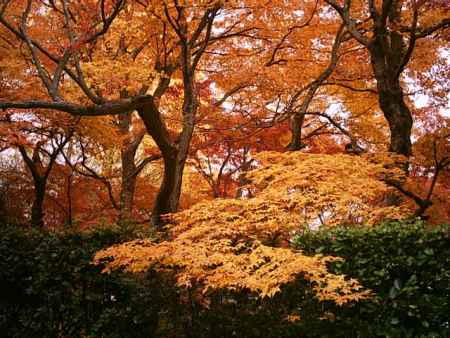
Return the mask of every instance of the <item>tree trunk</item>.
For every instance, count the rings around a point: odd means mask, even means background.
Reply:
[[[180,30],[183,37],[181,45],[181,66],[183,77],[183,85],[182,130],[175,142],[172,142],[169,133],[155,104],[153,102],[154,113],[151,119],[143,119],[147,129],[161,150],[164,162],[164,177],[153,208],[151,220],[152,225],[156,228],[161,228],[165,223],[161,216],[168,213],[173,213],[178,211],[179,199],[180,199],[184,168],[188,156],[190,144],[195,126],[195,117],[198,105],[196,97],[194,73],[195,66],[192,66],[191,56],[192,51],[187,39],[187,27],[183,25]],[[148,124],[153,120],[152,125]]]
[[[379,104],[389,125],[390,131],[390,146],[389,151],[406,156],[411,156],[411,132],[413,124],[413,120],[409,109],[404,101],[402,89],[399,84],[393,86],[386,86],[382,83],[378,86],[379,94]]]
[[[135,151],[130,151],[130,149],[123,149],[121,153],[122,169],[121,189],[120,194],[120,213],[119,217],[120,221],[129,221],[133,219],[132,211],[133,211],[135,189],[136,187],[136,177],[135,173],[136,169],[135,162],[134,164]]]
[[[188,155],[190,143],[194,128],[194,117],[193,113],[184,117],[184,127],[179,140],[177,151],[163,156],[164,164],[164,176],[152,212],[151,224],[157,228],[159,228],[165,223],[160,217],[165,214],[176,212],[178,209],[181,192],[183,176],[183,173]]]
[[[298,151],[305,147],[305,146],[302,142],[302,129],[304,121],[305,115],[301,113],[296,113],[293,117],[291,121],[291,140],[288,146],[287,147],[288,150],[293,151]]]
[[[386,55],[383,51],[382,44],[386,42],[376,40],[369,49],[371,57],[372,68],[377,82],[378,98],[380,107],[389,125],[391,135],[390,138],[390,146],[389,150],[398,154],[409,156],[411,155],[411,132],[413,124],[412,114],[405,102],[403,92],[397,72],[398,66],[397,56],[392,54]]]
[[[399,79],[404,67],[409,60],[410,55],[402,35],[400,33],[387,29],[385,23],[378,20],[375,24],[375,37],[368,46],[372,67],[377,84],[379,105],[389,125],[391,135],[390,138],[390,151],[407,156],[411,156],[411,132],[413,121],[411,112],[404,100],[404,93]],[[401,1],[394,1],[390,6],[389,19],[392,24],[399,20]]]
[[[162,225],[161,219],[161,215],[162,215],[176,211],[178,207],[177,192],[179,190],[177,186],[177,181],[178,183],[177,177],[179,170],[177,167],[177,157],[175,153],[175,156],[163,156],[164,166],[164,170],[163,179],[154,204],[152,211],[151,224],[157,228]]]
[[[183,129],[176,142],[172,142],[169,132],[165,126],[163,119],[155,103],[151,102],[137,111],[144,122],[147,130],[157,144],[162,154],[164,165],[163,179],[152,210],[151,223],[157,229],[161,228],[164,224],[161,216],[168,213],[172,213],[178,211],[179,199],[181,194],[182,178],[184,169],[195,124],[195,114],[196,106],[187,103],[192,101],[185,99],[185,103],[183,109]]]
[[[404,47],[401,36],[393,33],[390,34],[390,39],[387,40],[384,29],[378,32],[378,36],[369,47],[372,67],[377,83],[378,97],[379,105],[389,125],[390,133],[390,142],[389,151],[408,157],[411,155],[411,132],[413,124],[412,114],[404,100],[403,90],[400,83],[400,71],[404,51]],[[401,204],[401,197],[395,193],[391,193],[386,196],[386,204],[389,206]],[[402,169],[407,173],[408,171],[407,163]]]
[[[161,228],[165,223],[161,216],[168,213],[175,213],[178,209],[179,201],[181,193],[183,174],[195,125],[195,117],[198,106],[195,87],[195,69],[198,63],[200,56],[204,50],[199,52],[193,59],[192,45],[188,37],[187,21],[184,11],[184,7],[177,7],[180,22],[179,31],[177,32],[180,38],[181,53],[180,56],[180,68],[182,72],[183,82],[182,131],[174,142],[158,108],[158,100],[153,100],[139,110],[138,108],[138,113],[143,120],[147,130],[158,146],[161,152],[164,163],[164,173],[162,182],[152,211],[151,222],[156,229]],[[168,84],[161,83],[163,88],[167,88]],[[210,30],[205,34],[211,34]],[[156,94],[156,98],[161,97]]]
[[[143,133],[139,133],[136,135],[131,134],[132,113],[130,112],[125,114],[119,115],[119,128],[121,133],[125,138],[124,144],[122,145],[121,152],[121,181],[120,202],[119,221],[129,221],[133,219],[133,214],[132,214],[134,202],[134,198],[136,186],[137,170],[135,162],[135,155],[143,137]],[[126,97],[125,93],[121,93],[122,97]]]
[[[40,179],[38,180],[34,180],[35,196],[32,206],[31,224],[35,227],[44,227],[44,222],[43,218],[44,216],[43,209],[43,205],[45,196],[46,186],[46,179]]]

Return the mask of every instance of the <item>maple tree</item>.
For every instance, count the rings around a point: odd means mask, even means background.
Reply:
[[[450,20],[448,16],[448,9],[445,3],[435,3],[423,1],[412,1],[405,4],[401,1],[357,1],[346,0],[342,5],[332,0],[326,1],[338,13],[349,32],[355,40],[366,48],[370,56],[371,65],[376,82],[379,105],[385,117],[389,124],[391,136],[390,141],[390,150],[407,156],[411,154],[411,132],[413,121],[411,111],[404,99],[404,90],[401,84],[401,76],[413,56],[417,45],[423,39],[438,35],[440,31],[450,27]]]
[[[379,150],[387,143],[392,151],[405,155],[411,155],[410,136],[412,130],[410,102],[405,96],[406,76],[423,72],[441,57],[445,39],[438,39],[448,27],[447,9],[444,3],[429,11],[430,5],[420,2],[399,8],[398,3],[303,1],[299,3],[276,1],[263,5],[255,1],[163,2],[105,1],[71,2],[3,1],[1,15],[3,37],[2,58],[5,62],[2,80],[2,108],[17,112],[26,110],[39,115],[46,109],[53,109],[79,116],[118,115],[109,119],[116,129],[107,147],[116,147],[120,153],[120,174],[109,172],[109,178],[91,168],[89,174],[106,187],[113,208],[119,210],[119,219],[132,219],[137,177],[146,164],[160,158],[164,164],[160,189],[154,200],[152,224],[160,224],[160,215],[178,210],[184,169],[189,157],[193,156],[193,164],[210,186],[213,197],[242,195],[243,173],[255,165],[254,154],[262,150],[302,149],[311,152],[337,153],[343,151],[358,153],[364,150]],[[146,133],[153,138],[153,150],[139,150]],[[386,142],[388,130],[377,114],[378,107],[384,113],[390,132],[390,142]],[[424,49],[434,50],[427,61],[417,61]],[[274,20],[275,13],[285,13],[285,21]],[[332,100],[336,100],[341,111],[333,112]],[[381,63],[380,50],[385,54],[386,65]]]
[[[448,118],[444,118],[439,122],[434,131],[426,133],[415,142],[413,149],[413,164],[414,168],[408,183],[412,187],[411,191],[403,189],[400,190],[414,201],[417,206],[415,215],[423,215],[428,208],[433,208],[434,203],[440,205],[440,208],[434,208],[434,211],[429,212],[427,217],[433,216],[437,213],[448,211],[448,200],[445,196],[448,191],[448,186],[447,181],[450,164],[449,154],[450,144],[449,122]],[[439,216],[445,218],[448,216]]]
[[[57,161],[63,149],[75,133],[74,126],[77,122],[72,119],[66,120],[61,119],[61,116],[54,116],[50,115],[33,117],[20,114],[6,115],[4,122],[7,126],[8,131],[6,140],[9,147],[13,147],[18,150],[27,168],[31,174],[34,188],[34,199],[31,210],[31,221],[34,226],[41,227],[44,225],[44,214],[43,205],[50,174]],[[51,121],[59,117],[58,126],[54,125]]]
[[[164,176],[152,214],[152,222],[157,226],[160,222],[160,214],[177,211],[183,172],[195,123],[195,115],[198,106],[194,82],[195,73],[202,56],[209,44],[240,33],[231,28],[213,36],[212,27],[221,6],[220,2],[201,3],[197,6],[179,5],[176,1],[172,3],[149,2],[144,6],[138,2],[131,9],[125,1],[107,3],[103,1],[77,4],[63,0],[59,6],[55,3],[41,4],[31,1],[17,2],[13,10],[12,1],[3,2],[1,13],[1,22],[4,28],[18,40],[26,44],[37,75],[45,90],[43,96],[51,101],[40,100],[16,102],[2,102],[2,108],[33,109],[54,109],[81,116],[95,116],[126,113],[137,110],[147,130],[159,148],[164,162]],[[89,69],[102,61],[85,65],[83,60],[97,56],[88,50],[83,50],[84,46],[104,43],[99,52],[100,56],[111,51],[113,42],[117,44],[116,55],[123,56],[115,66],[119,67],[140,56],[146,61],[145,57],[140,55],[149,40],[154,40],[158,47],[155,54],[146,56],[150,59],[149,66],[155,71],[146,75],[141,73],[135,78],[130,78],[130,73],[141,68],[139,62],[135,69],[126,67],[122,78],[116,85],[123,85],[124,79],[131,89],[125,97],[116,91],[102,92],[114,88],[105,82],[97,84],[103,78],[90,78]],[[175,71],[179,72],[178,76],[182,84],[182,105],[178,108],[182,117],[182,128],[177,137],[172,136],[160,110],[159,101],[168,90],[171,78]],[[135,16],[137,25],[146,16],[151,24],[147,36],[135,46],[127,46],[127,37],[123,28],[124,23]],[[60,25],[64,34],[60,36],[59,51],[48,40],[36,38],[26,27],[31,16],[35,22],[42,21],[50,31]],[[156,81],[153,95],[145,94],[152,84],[148,79]],[[70,84],[62,84],[65,73],[70,80]],[[21,13],[19,22],[13,18],[16,12]],[[111,29],[111,41],[106,37]],[[93,19],[94,25],[88,21]],[[114,36],[116,25],[118,30]],[[132,43],[136,43],[131,35]]]
[[[347,154],[337,158],[330,155],[280,154],[268,152],[259,154],[258,159],[264,166],[248,173],[250,184],[260,191],[253,199],[221,199],[197,204],[189,209],[169,216],[168,239],[158,243],[150,240],[140,240],[117,245],[100,252],[95,256],[98,263],[108,258],[107,271],[123,268],[132,272],[140,272],[153,268],[160,271],[176,271],[178,286],[186,288],[192,288],[205,294],[209,289],[247,289],[264,297],[270,297],[279,292],[281,286],[293,281],[300,274],[313,283],[319,299],[332,300],[339,304],[365,298],[371,293],[360,289],[356,281],[327,273],[325,263],[335,259],[331,257],[308,257],[285,247],[293,232],[297,231],[300,224],[310,225],[318,220],[329,225],[347,223],[370,222],[375,223],[378,219],[386,217],[398,218],[407,215],[407,210],[400,207],[385,207],[381,204],[378,210],[367,206],[383,192],[387,192],[389,188],[381,179],[386,175],[403,175],[402,171],[395,168],[387,170],[374,159],[357,159]],[[351,171],[356,159],[358,162],[358,171]],[[315,177],[313,171],[320,168]],[[326,181],[334,181],[335,187]],[[298,168],[293,175],[292,167]]]

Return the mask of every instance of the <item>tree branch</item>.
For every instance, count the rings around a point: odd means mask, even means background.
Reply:
[[[75,116],[98,116],[122,114],[128,111],[136,110],[153,101],[153,97],[149,95],[137,96],[132,98],[106,102],[102,104],[85,106],[67,102],[28,101],[20,102],[6,102],[0,101],[0,109],[13,109],[11,108],[20,109],[52,109],[68,113]]]

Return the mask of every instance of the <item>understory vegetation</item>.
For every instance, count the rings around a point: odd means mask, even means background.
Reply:
[[[0,280],[2,285],[0,300],[0,329],[6,337],[447,337],[450,333],[450,234],[448,225],[430,228],[421,222],[390,222],[370,228],[340,227],[331,230],[305,232],[296,236],[290,245],[308,255],[320,254],[339,256],[344,260],[329,263],[330,271],[358,279],[363,286],[373,292],[370,298],[341,305],[331,301],[319,301],[313,291],[314,282],[307,281],[303,276],[284,286],[275,296],[262,298],[245,289],[227,290],[223,289],[209,293],[207,299],[200,297],[189,289],[177,286],[173,272],[162,272],[151,269],[139,274],[132,274],[115,271],[108,274],[100,273],[103,267],[92,264],[94,254],[100,249],[135,238],[148,238],[149,234],[141,226],[111,227],[81,233],[76,231],[51,232],[3,224],[0,229]]]

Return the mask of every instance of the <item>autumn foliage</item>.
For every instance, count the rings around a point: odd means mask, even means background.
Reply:
[[[347,155],[322,155],[294,153],[281,154],[273,153],[260,153],[257,159],[263,167],[247,174],[248,191],[258,190],[254,198],[220,199],[210,202],[199,203],[187,210],[167,217],[171,224],[168,229],[170,239],[158,243],[150,240],[131,242],[112,247],[97,254],[96,261],[113,257],[106,270],[123,268],[127,271],[140,272],[152,269],[159,271],[174,270],[177,275],[177,282],[180,287],[197,289],[205,295],[209,289],[247,289],[263,297],[272,296],[280,291],[280,287],[301,276],[312,283],[319,299],[332,300],[339,304],[362,299],[369,295],[370,291],[361,291],[357,281],[327,273],[326,263],[339,259],[334,257],[309,257],[287,248],[288,242],[297,231],[308,230],[316,221],[329,226],[340,224],[374,223],[387,218],[402,218],[408,215],[407,209],[401,207],[383,206],[383,201],[379,201],[379,208],[375,207],[377,199],[391,190],[382,180],[384,176],[402,176],[403,172],[396,167],[389,170],[364,158]]]
[[[293,238],[300,233],[343,226],[369,228],[389,220],[422,219],[433,225],[450,221],[450,124],[449,120],[450,64],[450,7],[448,1],[352,0],[297,1],[223,0],[44,0],[1,0],[0,5],[0,221],[53,230],[70,229],[80,231],[117,224],[124,228],[138,224],[153,230],[153,237],[124,243],[98,252],[96,263],[107,261],[106,271],[124,270],[133,272],[156,271],[175,275],[178,287],[195,293],[206,302],[209,294],[218,290],[245,290],[261,298],[273,298],[294,281],[307,280],[320,301],[332,301],[340,305],[368,298],[372,293],[355,280],[331,273],[327,268],[341,259],[329,256],[307,256],[291,247]]]

